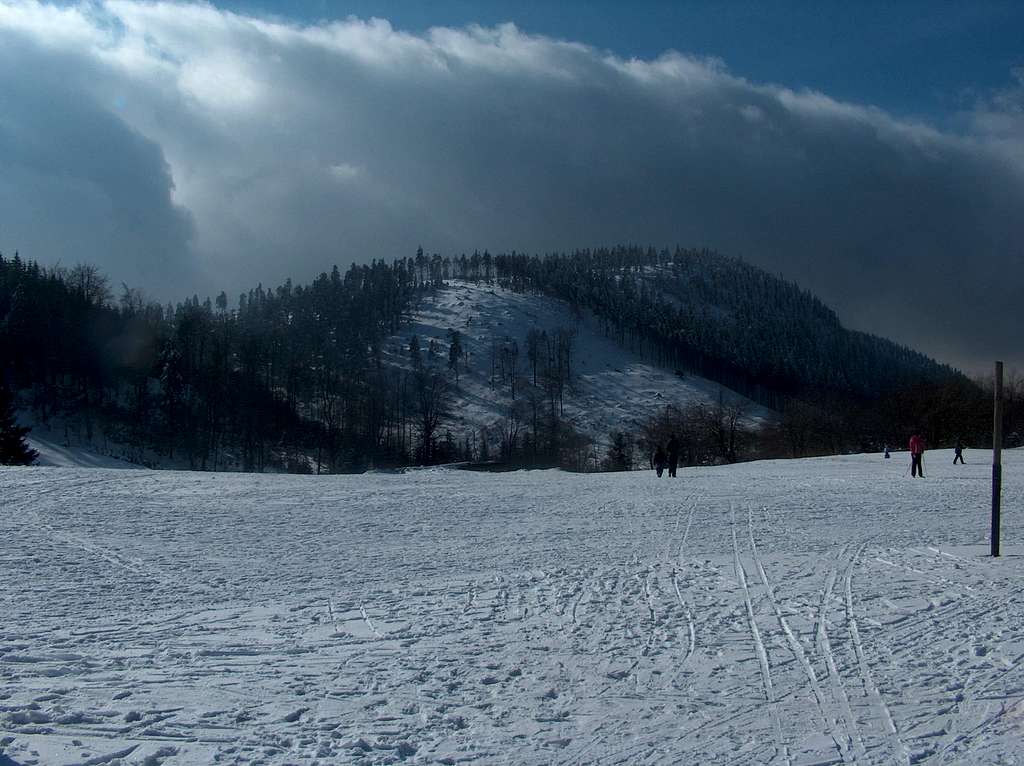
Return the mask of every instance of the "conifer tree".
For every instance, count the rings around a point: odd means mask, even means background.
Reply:
[[[628,471],[632,469],[632,446],[628,435],[619,431],[610,433],[611,443],[608,450],[607,456],[607,460],[609,468],[614,471]]]
[[[421,348],[418,336],[417,335],[413,335],[409,343],[408,352],[413,365],[414,369],[419,370],[422,366],[422,359]]]
[[[31,465],[39,454],[25,443],[25,437],[30,429],[18,426],[15,417],[13,397],[7,387],[0,384],[0,465]]]
[[[449,329],[448,333],[449,337],[449,351],[448,368],[454,371],[456,380],[457,388],[459,384],[459,369],[458,367],[459,361],[463,354],[463,350],[460,331],[453,329]]]

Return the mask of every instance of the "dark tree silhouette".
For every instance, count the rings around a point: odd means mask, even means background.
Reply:
[[[456,388],[459,384],[459,362],[462,357],[464,352],[462,344],[461,333],[457,330],[453,329],[449,329],[448,333],[449,343],[448,368],[454,371],[455,376]]]
[[[31,429],[17,425],[13,398],[8,388],[0,384],[0,465],[31,465],[39,454],[29,446],[24,439]]]

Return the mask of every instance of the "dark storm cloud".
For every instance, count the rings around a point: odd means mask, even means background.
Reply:
[[[82,84],[91,76],[87,62],[41,49],[29,41],[8,39],[0,48],[0,202],[0,245],[8,254],[19,246],[25,256],[49,263],[93,262],[104,266],[115,280],[154,288],[166,282],[180,283],[193,277],[195,264],[190,242],[194,231],[188,213],[171,202],[172,177],[158,144],[139,134],[110,110],[102,108],[83,92]]]
[[[524,34],[512,27],[433,30],[422,37],[395,32],[384,22],[348,22],[308,28],[232,15],[209,7],[113,2],[60,11],[34,4],[0,5],[0,40],[35,46],[35,64],[16,93],[9,82],[4,93],[34,118],[22,118],[21,139],[0,127],[0,162],[31,160],[37,185],[21,204],[39,212],[50,194],[71,197],[78,179],[100,175],[123,207],[101,236],[87,234],[88,214],[66,231],[41,212],[13,243],[0,227],[0,246],[66,260],[76,241],[110,257],[92,257],[120,280],[153,243],[149,263],[198,257],[206,283],[191,275],[144,286],[168,295],[306,278],[332,264],[409,254],[421,243],[430,251],[455,254],[476,249],[541,251],[622,242],[711,246],[797,280],[836,307],[847,324],[902,340],[954,363],[976,365],[997,354],[1024,363],[1017,332],[1023,270],[1024,169],[1013,90],[979,107],[965,135],[949,135],[875,110],[739,79],[716,63],[669,54],[654,61],[627,61],[591,48]],[[24,135],[45,135],[60,103],[64,135],[95,138],[58,140],[59,150],[32,149]],[[131,147],[112,166],[82,158],[112,145]],[[67,76],[85,67],[89,82],[68,84]],[[196,222],[190,250],[188,221],[172,200]],[[83,210],[100,204],[82,194]]]

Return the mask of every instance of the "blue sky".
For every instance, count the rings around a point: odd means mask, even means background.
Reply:
[[[479,2],[468,0],[391,0],[387,2],[368,0],[289,2],[282,0],[234,0],[214,4],[246,13],[273,14],[307,23],[353,16],[386,18],[395,28],[420,33],[432,26],[492,25],[511,20],[524,31],[583,42],[629,57],[652,58],[667,50],[720,58],[733,74],[759,82],[819,90],[839,99],[874,105],[901,116],[923,119],[954,128],[957,112],[969,108],[978,97],[1007,86],[1012,68],[1024,66],[1024,2],[981,0],[969,2],[921,1],[791,2],[660,0],[619,1],[609,0],[542,0]]]

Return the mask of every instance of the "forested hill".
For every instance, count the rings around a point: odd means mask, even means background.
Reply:
[[[975,387],[954,371],[889,341],[843,329],[832,312],[805,291],[741,262],[703,251],[616,248],[545,257],[480,254],[450,258],[424,255],[324,272],[308,285],[259,286],[230,300],[226,294],[163,306],[124,285],[115,295],[106,277],[87,264],[64,270],[0,255],[0,384],[13,388],[39,424],[55,421],[88,439],[109,439],[136,460],[181,467],[337,471],[377,466],[480,459],[488,445],[477,434],[461,433],[450,409],[467,356],[456,329],[430,341],[425,353],[389,348],[425,296],[452,280],[498,283],[509,291],[546,293],[598,318],[606,334],[669,370],[700,375],[781,412],[791,453],[859,447],[907,425],[934,422],[933,438],[951,438],[945,429],[959,427],[949,412],[947,389],[974,395]],[[532,464],[564,464],[571,444],[576,465],[585,453],[597,464],[599,444],[586,445],[563,419],[562,392],[574,392],[573,327],[536,327],[534,340],[547,330],[551,348],[538,376],[537,359],[523,396],[550,403],[543,418],[535,407],[529,427],[506,428],[501,454],[511,462],[528,445]],[[530,337],[510,338],[504,332],[489,345],[513,392],[517,386],[516,345],[529,346]],[[697,414],[719,445],[727,415],[720,406]],[[935,386],[936,394],[899,399],[910,387]],[[719,446],[708,459],[738,459],[736,450]],[[809,428],[823,435],[817,448],[805,438]],[[798,404],[813,407],[811,416],[800,415]]]
[[[735,258],[726,257],[707,250],[655,250],[650,248],[618,247],[539,257],[511,254],[494,257],[495,275],[517,289],[529,289],[552,295],[594,312],[626,343],[654,356],[663,364],[699,373],[770,407],[782,409],[787,398],[831,394],[870,399],[916,385],[940,383],[960,376],[957,372],[917,352],[886,339],[844,328],[835,313],[810,293],[791,283]]]
[[[55,418],[71,425],[92,443],[96,432],[131,448],[128,458],[202,469],[222,468],[308,470],[313,461],[328,470],[356,469],[384,456],[399,463],[412,455],[411,436],[400,442],[395,434],[411,432],[412,407],[406,403],[407,376],[380,365],[380,341],[398,328],[427,282],[419,279],[413,259],[354,266],[343,274],[336,267],[305,286],[293,286],[290,280],[275,289],[254,288],[231,302],[225,293],[201,301],[195,296],[174,306],[148,302],[140,292],[124,286],[115,298],[105,276],[87,264],[68,269],[47,269],[18,258],[0,260],[0,381],[18,389],[39,423]]]

